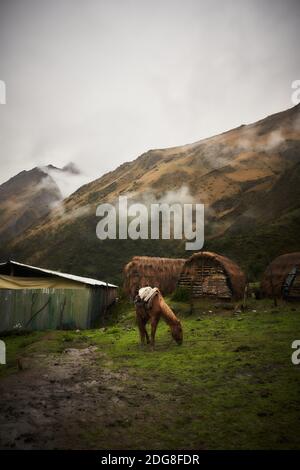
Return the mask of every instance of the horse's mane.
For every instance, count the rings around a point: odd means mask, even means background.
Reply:
[[[177,324],[179,321],[175,314],[165,301],[161,295],[158,296],[161,308],[161,312],[163,317],[167,324],[172,325]]]

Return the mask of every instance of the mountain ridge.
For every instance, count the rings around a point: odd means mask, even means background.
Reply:
[[[244,264],[242,254],[237,253],[229,243],[227,238],[239,236],[249,238],[249,223],[253,232],[253,242],[261,256],[267,225],[276,226],[276,222],[300,206],[300,195],[296,189],[300,182],[298,167],[300,160],[300,104],[289,109],[272,115],[253,123],[236,127],[221,134],[186,145],[147,151],[134,160],[125,163],[80,188],[63,201],[63,209],[55,209],[42,220],[33,226],[8,246],[16,256],[25,261],[88,275],[103,276],[110,275],[113,281],[119,281],[123,264],[134,254],[158,255],[162,252],[170,256],[189,256],[180,241],[133,241],[109,240],[101,243],[96,237],[95,230],[98,219],[95,214],[97,205],[104,202],[115,202],[120,195],[128,194],[133,200],[142,200],[147,196],[149,200],[157,201],[171,193],[174,200],[181,195],[183,186],[188,188],[189,196],[195,202],[203,202],[206,206],[206,237],[205,248],[225,250],[223,254],[232,256],[248,270],[251,258]],[[288,244],[284,238],[277,246],[277,250],[287,250]],[[279,199],[283,187],[288,196],[284,205]],[[77,256],[82,244],[86,247],[83,259]],[[293,221],[289,219],[288,224],[293,226]],[[293,246],[298,246],[297,241],[293,241]]]

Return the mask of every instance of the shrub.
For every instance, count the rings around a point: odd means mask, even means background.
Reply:
[[[177,287],[172,296],[172,300],[181,302],[185,302],[189,301],[190,297],[190,291],[188,288],[182,287]]]

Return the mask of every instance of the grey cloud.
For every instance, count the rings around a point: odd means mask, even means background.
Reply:
[[[156,0],[152,1],[140,0],[52,0],[1,0],[0,5],[0,79],[5,81],[7,90],[7,105],[0,105],[0,144],[1,166],[0,183],[23,169],[51,164],[61,167],[70,161],[76,162],[86,175],[87,180],[95,178],[125,161],[131,160],[150,148],[160,148],[193,142],[242,124],[251,122],[291,106],[291,82],[299,78],[300,62],[298,51],[300,4],[293,0],[238,1],[194,0]]]

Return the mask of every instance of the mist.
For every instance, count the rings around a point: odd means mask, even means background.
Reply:
[[[87,183],[91,180],[91,176],[84,174],[79,170],[75,173],[66,170],[62,170],[58,168],[40,167],[41,170],[48,175],[48,178],[44,178],[43,183],[53,185],[53,181],[59,189],[63,199],[67,198],[70,195],[83,185]]]
[[[300,62],[298,50],[300,3],[294,0],[238,1],[194,0],[178,1],[113,0],[109,2],[102,0],[55,0],[51,2],[32,0],[1,0],[0,5],[0,79],[6,83],[6,105],[0,105],[0,141],[1,163],[0,183],[24,169],[51,164],[61,168],[71,160],[81,168],[86,178],[74,180],[67,191],[64,181],[58,183],[64,195],[85,183],[152,148],[162,148],[194,142],[240,125],[253,122],[270,114],[291,107],[292,82],[299,77]]]

